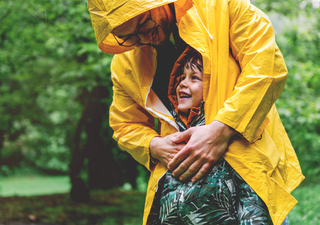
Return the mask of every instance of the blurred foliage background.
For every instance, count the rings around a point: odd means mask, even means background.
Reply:
[[[146,186],[148,172],[134,161],[129,155],[119,150],[112,138],[112,132],[108,125],[108,108],[112,98],[112,86],[110,78],[110,63],[113,56],[102,53],[97,46],[87,7],[86,0],[67,0],[63,1],[43,0],[13,1],[0,1],[0,154],[0,177],[8,177],[32,173],[52,175],[69,175],[72,184],[71,193],[72,199],[82,202],[88,201],[88,189],[110,189],[128,183],[134,188],[142,189]],[[253,4],[264,11],[272,20],[276,33],[276,40],[284,56],[290,74],[285,90],[276,104],[285,127],[299,158],[303,172],[308,181],[316,181],[320,174],[320,55],[320,0],[288,0],[284,1],[272,0],[252,0]]]
[[[87,7],[86,0],[47,1],[0,1],[0,128],[0,177],[18,175],[29,173],[39,173],[53,175],[70,175],[72,186],[76,188],[74,198],[84,198],[80,201],[85,201],[86,197],[79,194],[85,192],[86,188],[99,189],[106,189],[121,185],[125,182],[129,182],[135,189],[138,172],[146,177],[146,172],[133,161],[130,156],[119,150],[112,138],[112,132],[108,125],[108,109],[112,96],[112,85],[110,79],[110,63],[112,59],[112,55],[103,54],[97,46]]]

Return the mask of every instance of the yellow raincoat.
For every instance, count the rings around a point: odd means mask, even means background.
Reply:
[[[288,73],[282,56],[276,44],[272,26],[267,16],[246,0],[95,0],[88,0],[88,7],[99,48],[106,53],[115,54],[111,67],[114,93],[113,102],[110,108],[110,124],[114,131],[114,137],[118,142],[120,148],[127,151],[139,162],[152,171],[148,186],[143,220],[145,225],[151,207],[159,178],[167,169],[159,163],[153,168],[150,163],[149,146],[151,139],[159,135],[154,129],[154,118],[158,117],[161,124],[160,135],[165,136],[177,131],[177,126],[168,111],[151,89],[153,79],[156,67],[156,50],[148,45],[138,49],[119,46],[110,33],[113,28],[144,12],[157,7],[174,2],[178,29],[180,37],[189,45],[196,49],[203,55],[204,73],[203,79],[206,125],[217,119],[238,131],[242,136],[231,143],[223,156],[264,201],[268,207],[270,215],[274,224],[280,224],[297,202],[290,194],[300,183],[304,179],[294,150],[281,122],[274,103],[280,95],[284,87]]]

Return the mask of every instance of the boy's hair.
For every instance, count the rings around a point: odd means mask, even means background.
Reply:
[[[197,51],[194,49],[190,50],[192,51],[188,51],[185,57],[180,66],[179,70],[180,74],[183,74],[184,70],[184,68],[185,66],[188,70],[189,68],[194,71],[195,67],[196,68],[201,72],[203,71],[202,58],[201,54]]]

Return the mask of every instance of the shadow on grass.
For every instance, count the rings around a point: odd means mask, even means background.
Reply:
[[[142,225],[142,219],[143,210],[145,194],[146,193],[134,191],[109,190],[107,191],[94,191],[90,192],[91,200],[88,204],[80,203],[75,203],[70,199],[69,194],[60,194],[26,197],[0,197],[0,224],[52,224],[81,225]]]

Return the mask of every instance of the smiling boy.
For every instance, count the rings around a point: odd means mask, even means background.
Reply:
[[[171,171],[168,170],[158,183],[158,190],[155,197],[150,215],[147,222],[148,225],[173,224],[233,224],[264,225],[272,224],[266,205],[254,191],[224,159],[222,157],[202,179],[194,183],[190,181],[182,182],[173,176]],[[183,131],[191,127],[205,125],[203,94],[203,74],[202,57],[200,53],[188,46],[176,63],[170,76],[168,96],[171,102],[172,110],[170,111],[179,126],[179,130]]]

